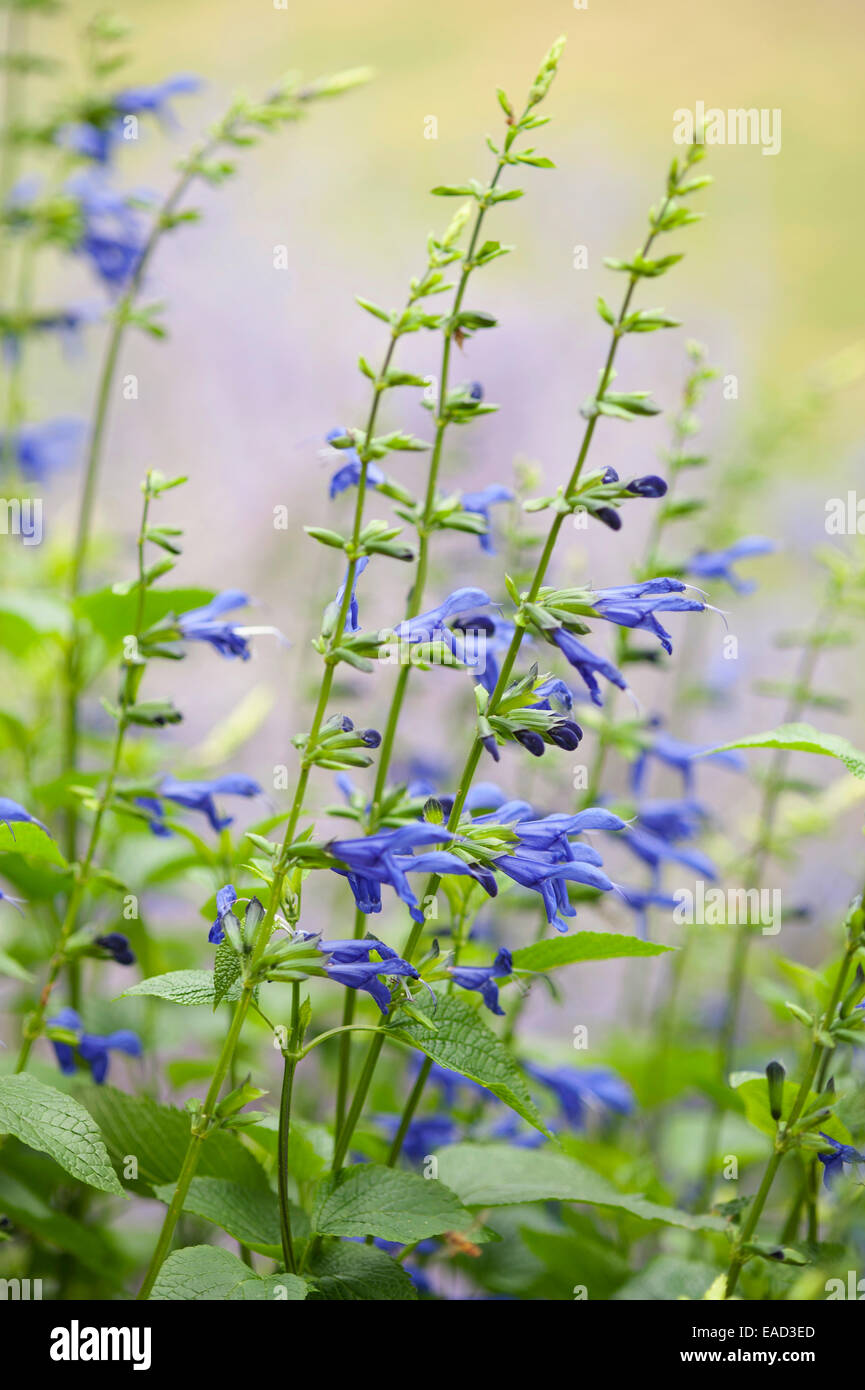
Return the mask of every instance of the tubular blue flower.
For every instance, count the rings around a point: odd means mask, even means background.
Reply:
[[[543,902],[548,922],[561,932],[567,932],[568,926],[562,917],[573,917],[577,914],[568,899],[565,881],[572,881],[605,891],[610,891],[615,887],[599,866],[600,858],[596,851],[587,846],[570,846],[574,859],[562,860],[558,854],[520,848],[517,852],[499,857],[494,862],[494,867],[524,887],[539,893]]]
[[[644,800],[640,805],[638,815],[638,825],[669,841],[693,839],[700,833],[709,817],[707,809],[698,801],[687,798],[677,799]]]
[[[733,568],[736,562],[750,557],[772,553],[776,548],[773,542],[763,537],[753,536],[744,538],[727,548],[716,552],[699,551],[686,562],[685,573],[704,580],[724,581],[739,594],[747,594],[755,588],[754,581],[742,581]]]
[[[0,890],[0,901],[5,901],[21,915],[23,915],[22,910],[26,900],[16,898]]]
[[[707,605],[700,600],[683,597],[682,592],[687,586],[679,580],[668,578],[658,578],[640,584],[603,589],[596,592],[592,603],[598,616],[619,626],[651,632],[656,636],[667,653],[672,654],[672,639],[654,615],[658,612],[689,612],[704,611]]]
[[[79,1015],[71,1007],[64,1007],[56,1016],[48,1020],[49,1024],[68,1029],[78,1034],[75,1046],[82,1060],[89,1065],[95,1084],[102,1084],[106,1080],[109,1068],[111,1051],[121,1051],[132,1057],[140,1057],[142,1053],[141,1041],[136,1034],[128,1030],[119,1030],[105,1036],[85,1033]],[[75,1050],[69,1043],[51,1042],[61,1071],[68,1076],[76,1072]]]
[[[491,533],[491,522],[489,510],[492,505],[515,500],[513,490],[502,485],[492,484],[479,491],[463,493],[460,500],[463,510],[481,515],[487,524],[487,531],[478,535],[482,550],[488,553],[495,553]]]
[[[348,488],[359,484],[362,466],[357,450],[352,446],[339,452],[346,454],[346,461],[332,476],[329,489],[329,495],[331,500]],[[385,475],[373,462],[367,462],[366,479],[367,486],[378,488],[385,480]],[[345,436],[346,430],[337,427],[326,434],[327,442]]]
[[[634,1108],[633,1094],[627,1084],[611,1070],[600,1068],[582,1070],[568,1066],[547,1068],[526,1062],[525,1067],[529,1074],[555,1094],[564,1117],[574,1129],[584,1129],[588,1111],[592,1110],[609,1111],[624,1115],[631,1113]]]
[[[382,960],[399,959],[398,954],[391,946],[368,934],[365,938],[327,941],[322,940],[318,941],[318,949],[328,957],[329,961],[335,964],[352,964],[361,961],[369,963],[372,951],[376,951]]]
[[[224,918],[231,913],[238,896],[233,886],[229,884],[224,886],[216,894],[217,916],[209,931],[208,940],[211,944],[220,944],[224,939]]]
[[[55,473],[71,466],[79,454],[86,430],[85,422],[71,417],[59,417],[52,420],[19,426],[10,439],[11,450],[21,474],[27,481],[48,482]],[[0,458],[7,455],[6,437],[0,434]]]
[[[564,628],[558,628],[551,633],[552,640],[559,648],[568,661],[577,671],[589,691],[591,701],[598,706],[603,706],[599,683],[596,678],[596,672],[624,692],[629,688],[625,679],[612,663],[595,654],[572,634]]]
[[[344,630],[353,633],[359,631],[359,612],[356,594],[358,580],[369,564],[369,556],[363,556],[357,562],[355,568],[348,611]],[[338,613],[343,601],[350,568],[349,566],[346,571],[346,575],[335,597],[334,603]]]
[[[379,831],[373,835],[352,839],[331,841],[327,846],[328,852],[346,868],[333,868],[335,872],[347,878],[359,910],[366,914],[381,912],[381,884],[388,883],[408,907],[414,921],[424,921],[418,901],[406,877],[406,872],[424,868],[429,862],[428,856],[414,856],[408,853],[412,849],[448,841],[454,837],[446,828],[421,822],[415,822],[404,826]]]
[[[43,823],[33,816],[22,806],[10,798],[0,797],[0,824],[6,825],[14,837],[13,823],[26,823],[35,824],[48,834],[47,828]]]
[[[642,828],[638,823],[627,828],[621,838],[621,842],[637,857],[651,867],[653,889],[657,890],[659,884],[661,867],[666,862],[674,862],[682,864],[711,881],[715,881],[718,876],[716,868],[708,857],[699,850],[679,847],[674,840],[665,838],[661,835]]]
[[[135,797],[135,804],[150,814],[150,830],[158,836],[167,837],[173,833],[164,818],[163,798],[184,807],[204,814],[214,831],[219,832],[233,823],[234,817],[219,815],[214,799],[214,795],[234,795],[250,798],[262,794],[262,788],[255,780],[239,774],[229,774],[212,780],[183,780],[168,776],[162,779],[155,796]]]
[[[478,588],[465,587],[453,591],[438,605],[414,618],[403,621],[394,630],[394,635],[399,641],[411,644],[441,640],[455,655],[460,656],[461,652],[453,631],[448,621],[479,607],[489,606],[492,601],[485,591]]]
[[[420,979],[414,966],[394,954],[383,961],[357,961],[345,964],[330,963],[326,966],[328,978],[348,988],[361,990],[370,994],[384,1015],[388,1013],[391,1002],[390,990],[381,976]]]
[[[111,291],[126,285],[136,270],[146,245],[148,233],[140,214],[127,197],[110,187],[101,176],[88,172],[76,176],[67,182],[66,189],[78,201],[83,223],[81,237],[73,250],[87,258],[97,275]]]
[[[237,590],[227,590],[218,594],[206,605],[179,615],[177,625],[181,635],[186,640],[197,640],[206,642],[220,654],[228,658],[239,657],[243,660],[248,660],[251,654],[248,639],[252,635],[271,634],[283,640],[282,635],[276,628],[269,626],[239,626],[235,623],[222,619],[223,614],[249,603],[249,596]]]
[[[105,950],[117,964],[127,966],[135,963],[136,957],[130,946],[129,940],[124,934],[117,932],[112,932],[95,938],[95,944]]]
[[[455,984],[464,989],[480,992],[485,1006],[493,1013],[500,1016],[504,1016],[504,1011],[500,1006],[496,979],[509,976],[512,972],[512,959],[510,951],[503,947],[498,952],[492,964],[485,967],[474,967],[452,966],[447,968]]]
[[[840,1143],[822,1131],[817,1131],[820,1135],[831,1147],[831,1153],[818,1153],[818,1157],[824,1168],[824,1185],[828,1188],[832,1188],[843,1175],[845,1165],[854,1166],[865,1162],[865,1156],[851,1146]]]
[[[499,656],[509,647],[515,629],[515,625],[499,615],[473,613],[456,619],[453,625],[460,633],[465,634],[456,644],[457,655],[472,672],[475,678],[489,694],[493,693],[499,677]]]
[[[574,700],[573,693],[564,681],[556,677],[551,677],[535,688],[535,694],[541,698],[531,708],[549,709],[557,706],[569,712],[573,708]]]
[[[685,794],[689,795],[693,788],[693,760],[706,754],[706,746],[692,745],[674,738],[659,727],[660,720],[655,719],[650,722],[653,730],[647,743],[631,766],[630,778],[632,788],[636,793],[642,792],[650,758],[654,758],[677,771],[681,775]],[[736,771],[743,771],[747,768],[743,755],[731,750],[706,755],[704,759]]]

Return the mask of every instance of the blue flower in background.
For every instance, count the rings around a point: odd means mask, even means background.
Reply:
[[[479,491],[462,493],[461,504],[464,510],[481,515],[487,523],[487,532],[480,534],[478,538],[483,551],[493,554],[494,550],[491,533],[491,522],[489,510],[492,505],[515,500],[513,490],[502,485],[492,484]]]
[[[347,461],[332,475],[329,490],[331,500],[344,491],[353,486],[358,486],[360,480],[362,465],[357,450],[353,446],[339,451],[346,455]],[[385,481],[385,474],[371,461],[367,463],[366,476],[366,485],[376,488]],[[329,432],[326,436],[327,443],[345,436],[346,430],[338,428]]]
[[[78,201],[83,221],[81,238],[74,250],[86,257],[99,278],[110,290],[125,287],[137,269],[147,242],[147,231],[137,209],[132,206],[128,198],[110,187],[103,178],[89,172],[77,175],[67,183],[67,189]]]
[[[551,638],[584,681],[594,705],[603,706],[603,701],[596,675],[600,675],[623,691],[628,690],[627,681],[612,663],[595,654],[571,633],[562,627],[552,631]]]
[[[652,907],[673,911],[678,905],[677,899],[671,895],[653,891],[646,891],[621,884],[617,884],[618,891],[634,914],[638,935],[644,940],[648,939],[648,909]]]
[[[824,1168],[824,1185],[830,1189],[843,1174],[845,1165],[852,1166],[865,1162],[865,1156],[854,1148],[837,1141],[821,1131],[817,1131],[820,1135],[832,1148],[831,1153],[819,1153],[818,1157]]]
[[[662,809],[653,811],[649,802],[645,822],[641,811],[635,823],[627,827],[621,837],[621,842],[637,857],[651,868],[653,890],[658,891],[661,867],[666,862],[676,862],[684,865],[713,882],[718,876],[715,866],[707,856],[697,849],[680,847],[678,840],[692,838],[699,826],[690,816],[695,803],[686,801],[677,804],[673,802],[657,803]]]
[[[678,579],[658,578],[639,584],[602,589],[595,594],[592,605],[599,617],[623,627],[648,631],[656,636],[667,653],[672,654],[672,639],[655,616],[657,612],[687,612],[704,611],[707,606],[703,601],[684,597],[682,592],[688,587]]]
[[[744,756],[733,750],[707,754],[707,746],[692,745],[676,739],[658,727],[660,721],[655,719],[651,721],[652,730],[647,743],[631,766],[630,779],[632,788],[636,793],[642,791],[650,759],[654,758],[677,771],[682,776],[684,794],[689,795],[693,788],[693,762],[696,758],[737,771],[744,771],[746,767]]]
[[[593,1110],[608,1111],[624,1115],[631,1113],[634,1108],[634,1098],[629,1086],[614,1072],[605,1068],[580,1069],[569,1066],[547,1068],[527,1062],[524,1069],[536,1080],[553,1091],[565,1119],[575,1129],[584,1129],[588,1113]]]
[[[117,964],[126,966],[134,964],[136,960],[135,954],[131,949],[128,938],[124,934],[117,932],[112,932],[95,938],[95,944],[105,950]]]
[[[128,1030],[120,1030],[104,1036],[85,1033],[78,1013],[70,1007],[64,1007],[56,1016],[48,1020],[48,1024],[65,1028],[78,1034],[76,1045],[79,1056],[89,1065],[94,1082],[101,1084],[106,1080],[109,1068],[111,1051],[121,1051],[132,1057],[140,1057],[142,1053],[141,1041],[136,1034]],[[53,1041],[52,1045],[61,1071],[66,1075],[73,1075],[76,1070],[74,1050],[70,1044]]]
[[[77,347],[82,328],[96,316],[89,308],[71,306],[64,309],[28,316],[24,327],[19,328],[14,321],[7,322],[3,330],[3,355],[8,365],[14,367],[20,360],[23,333],[36,335],[45,334],[57,334],[64,350],[68,352]]]
[[[446,1115],[430,1115],[412,1120],[407,1129],[402,1142],[402,1153],[411,1162],[420,1162],[440,1148],[456,1142],[458,1136],[455,1122]],[[393,1139],[398,1131],[401,1121],[399,1116],[381,1115],[376,1117],[377,1124]]]
[[[232,910],[238,896],[233,886],[229,884],[224,886],[218,891],[216,896],[217,916],[210,929],[208,939],[211,944],[220,944],[224,939],[224,919]]]
[[[171,835],[171,830],[165,823],[161,797],[189,809],[197,811],[205,815],[214,831],[218,832],[232,824],[234,819],[230,816],[220,816],[213,798],[217,795],[234,795],[251,798],[262,794],[262,787],[255,780],[239,774],[229,774],[210,780],[182,780],[167,775],[159,785],[156,796],[135,798],[135,804],[151,813],[150,829],[155,834],[163,837]]]
[[[44,824],[29,813],[23,806],[9,798],[0,797],[0,824],[6,825],[14,837],[13,823],[27,823],[34,824],[47,833],[47,829]]]
[[[545,1135],[535,1128],[520,1120],[518,1116],[510,1112],[489,1129],[487,1137],[491,1139],[505,1140],[513,1146],[525,1149],[532,1149],[539,1148],[547,1142]]]
[[[765,538],[755,536],[744,538],[727,548],[716,552],[701,551],[692,556],[684,567],[684,572],[699,579],[724,581],[739,594],[748,594],[756,587],[754,581],[742,581],[732,567],[736,562],[751,557],[772,553],[776,548],[773,542]]]
[[[125,89],[108,98],[102,111],[92,119],[73,123],[62,128],[58,134],[58,142],[83,157],[103,165],[108,163],[115,148],[123,139],[123,116],[152,113],[166,125],[175,125],[173,113],[168,103],[172,97],[197,91],[201,87],[200,79],[190,75],[179,75],[156,84]]]
[[[504,1016],[504,1011],[500,1006],[496,979],[509,976],[512,972],[512,959],[510,951],[503,947],[499,951],[491,965],[486,967],[472,967],[454,966],[448,967],[448,972],[456,984],[463,989],[480,992],[485,1006],[494,1014]]]
[[[6,437],[0,434],[0,457],[5,458],[10,452],[23,478],[41,483],[47,483],[55,473],[69,467],[76,461],[86,432],[84,421],[71,417],[59,417],[52,420],[19,426],[7,446]]]

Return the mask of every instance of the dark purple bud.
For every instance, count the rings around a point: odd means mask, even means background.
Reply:
[[[619,481],[619,476],[616,470],[609,465],[604,471],[603,475],[601,480],[603,484],[611,484]]]
[[[381,742],[381,734],[375,729],[370,728],[365,730],[361,731],[361,738],[364,746],[371,748],[377,748]]]
[[[472,864],[468,866],[471,876],[482,886],[489,896],[493,897],[497,896],[498,888],[494,873],[489,869],[478,864]]]
[[[574,721],[565,720],[552,726],[549,732],[551,740],[559,747],[571,751],[577,748],[583,736],[582,729]]]
[[[95,939],[95,944],[108,951],[118,965],[131,965],[135,963],[136,958],[130,947],[127,937],[120,933],[109,933]]]
[[[497,741],[493,735],[489,735],[482,738],[481,742],[486,750],[496,762],[500,761],[500,755],[498,750]]]
[[[621,529],[622,525],[622,521],[617,511],[611,507],[604,506],[595,510],[594,514],[598,520],[611,529],[617,531]]]
[[[658,498],[667,493],[667,484],[665,480],[656,475],[647,475],[642,477],[636,478],[626,485],[626,490],[633,495],[651,498]]]
[[[477,382],[473,382],[469,388],[468,394],[471,399],[477,401],[481,401],[483,398],[483,387],[481,383]]]
[[[519,742],[535,757],[539,757],[543,756],[545,746],[543,738],[540,734],[531,730],[524,729],[514,731],[514,737]]]

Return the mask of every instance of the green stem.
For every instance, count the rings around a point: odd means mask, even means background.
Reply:
[[[376,1038],[371,1045],[347,1120],[340,1134],[333,1167],[338,1172],[348,1147],[353,1129],[362,1110],[381,1050],[383,1040]],[[602,399],[611,379],[616,353],[622,336],[621,327],[628,313],[638,277],[631,274],[612,333],[595,399]],[[483,747],[476,733],[459,782],[447,826],[450,831],[456,829],[481,757]],[[488,715],[495,712],[509,682],[526,630],[517,622],[513,637],[503,660],[496,685],[487,706]],[[528,602],[535,602],[545,578],[565,516],[565,512],[557,512],[551,524],[528,594]],[[570,496],[575,490],[592,443],[599,415],[594,413],[586,423],[581,444],[563,495]],[[660,213],[645,239],[641,252],[643,259],[647,257],[657,235],[656,226],[661,222],[673,196],[669,193],[664,199]],[[402,954],[410,963],[419,944],[423,931],[423,923],[413,923]],[[436,894],[442,878],[434,873],[426,885],[424,899],[429,900]]]
[[[388,1166],[394,1166],[397,1162],[407,1133],[423,1094],[432,1066],[432,1060],[427,1056],[423,1062],[405,1107],[387,1159]]]
[[[743,1249],[755,1231],[789,1142],[790,1133],[804,1111],[816,1077],[828,1049],[815,1035],[806,1069],[788,1117],[779,1125],[773,1152],[765,1169],[760,1186],[734,1245],[726,1281],[725,1298],[729,1299],[734,1292],[741,1269],[748,1256]],[[850,964],[860,944],[858,936],[849,940],[830,1000],[825,1011],[819,1032],[828,1032],[843,996]]]
[[[279,1117],[278,1146],[278,1181],[281,1239],[284,1261],[287,1270],[296,1273],[296,1262],[292,1237],[288,1188],[288,1153],[292,1096],[294,1077],[297,1065],[297,1057],[299,1022],[299,984],[292,984],[292,1002],[290,1051],[284,1054],[284,1065]]]

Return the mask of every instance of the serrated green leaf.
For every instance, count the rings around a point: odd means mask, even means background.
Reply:
[[[102,1191],[123,1195],[123,1189],[111,1164],[105,1143],[97,1125],[83,1105],[73,1097],[41,1082],[28,1072],[0,1078],[0,1133],[14,1135],[29,1147],[49,1154],[63,1168],[81,1181]]]
[[[488,1089],[535,1127],[546,1133],[530,1094],[524,1075],[504,1045],[470,1005],[453,995],[440,995],[434,1016],[436,1028],[435,1032],[416,1022],[401,1024],[391,1035],[419,1049],[439,1065],[458,1072]]]
[[[723,1219],[710,1215],[696,1215],[650,1202],[640,1195],[620,1192],[605,1178],[574,1159],[553,1150],[527,1150],[500,1143],[465,1143],[448,1146],[438,1154],[439,1177],[468,1206],[479,1207],[520,1204],[526,1202],[556,1200],[571,1201],[624,1210],[642,1219],[694,1230],[725,1230]]]
[[[417,1292],[411,1279],[402,1266],[384,1252],[372,1246],[343,1243],[335,1243],[325,1247],[313,1262],[312,1273],[315,1282],[309,1296],[309,1301],[414,1301],[417,1297]]]
[[[67,867],[67,862],[52,836],[35,823],[15,821],[0,823],[0,854],[15,854],[63,867]]]
[[[257,1299],[296,1301],[305,1299],[308,1286],[304,1280],[287,1273],[259,1278],[251,1274],[249,1267],[228,1251],[215,1246],[197,1245],[175,1251],[165,1260],[150,1294],[151,1301],[231,1301]]]
[[[219,944],[215,953],[213,975],[213,1006],[214,1012],[222,1001],[228,997],[232,988],[240,978],[241,974],[240,960],[236,952],[229,942],[225,940]]]
[[[316,1232],[346,1237],[378,1236],[384,1239],[407,1244],[452,1230],[467,1229],[471,1224],[471,1217],[451,1191],[439,1181],[401,1170],[364,1162],[323,1179],[317,1190],[311,1225]]]
[[[140,996],[144,995],[160,998],[185,1006],[214,1005],[215,995],[214,972],[201,970],[181,970],[148,978],[128,988],[118,997]],[[235,1000],[239,995],[239,985],[235,983],[224,997]]]
[[[767,1080],[764,1073],[741,1071],[730,1075],[730,1084],[744,1103],[746,1117],[753,1126],[774,1140],[778,1127],[770,1112]],[[831,1115],[820,1122],[820,1129],[841,1143],[852,1144],[852,1138],[845,1126],[836,1116]],[[781,1119],[786,1119],[790,1113],[799,1089],[798,1083],[791,1081],[784,1081]],[[803,1110],[808,1111],[818,1102],[818,1095],[811,1091]]]
[[[213,1223],[244,1244],[252,1246],[280,1246],[281,1238],[278,1200],[275,1193],[262,1187],[252,1189],[227,1179],[203,1176],[197,1176],[192,1179],[183,1209]],[[154,1189],[156,1197],[168,1205],[174,1193],[174,1184],[163,1184]]]

